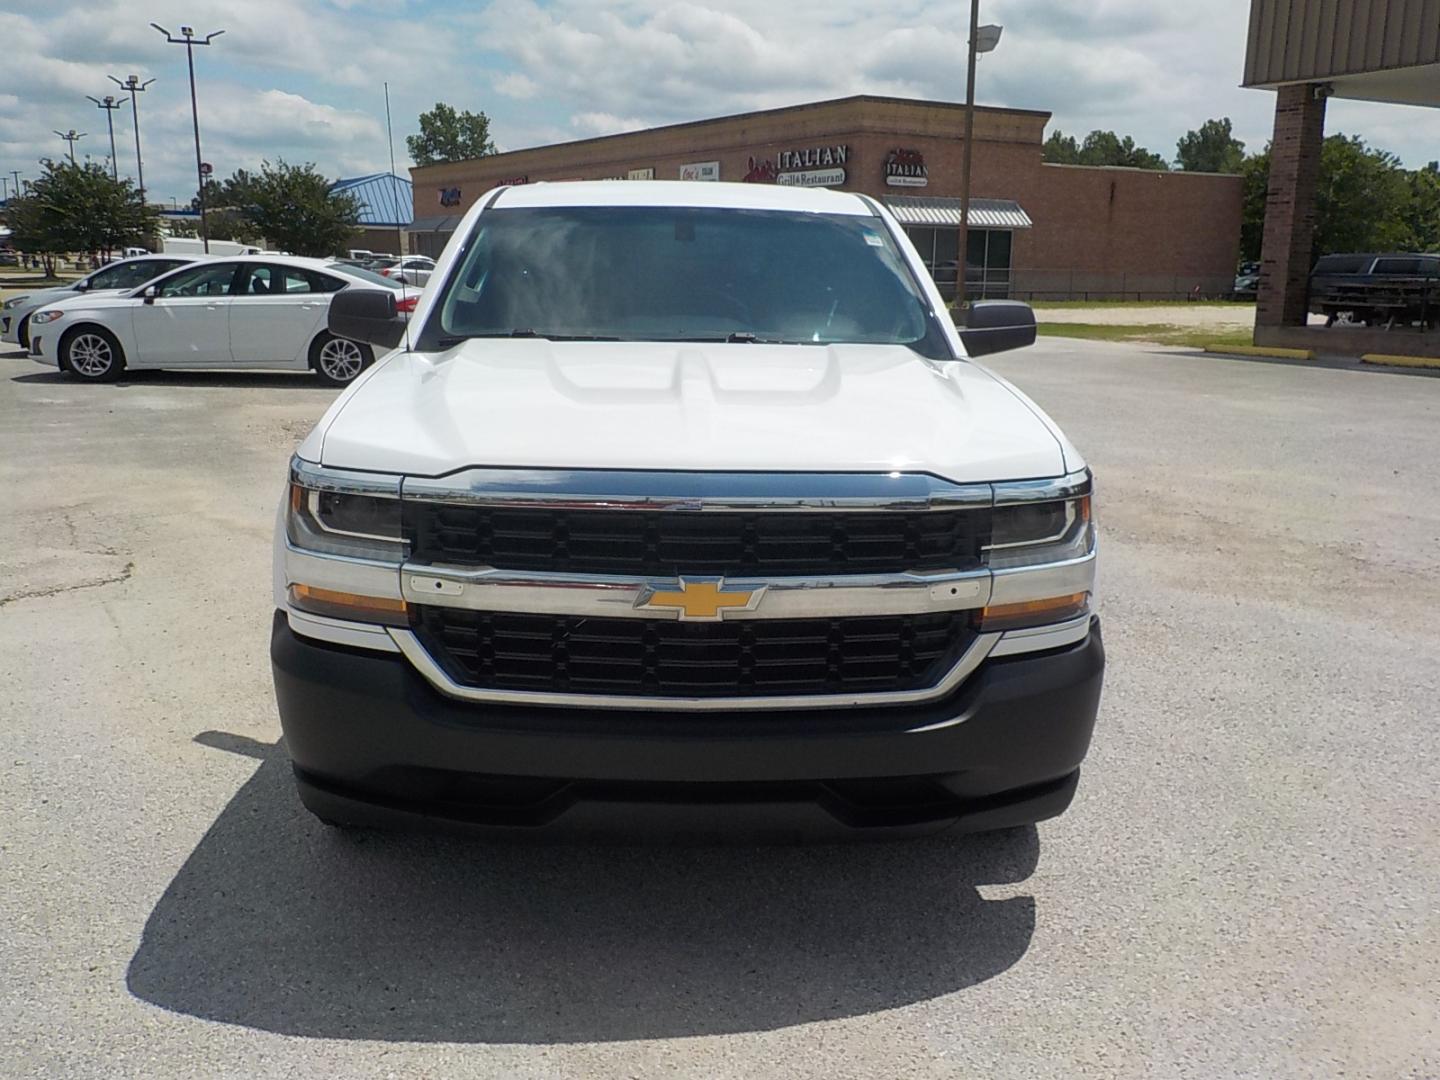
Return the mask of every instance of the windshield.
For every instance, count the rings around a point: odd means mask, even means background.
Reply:
[[[87,280],[87,285],[90,290],[127,289],[139,287],[162,274],[183,264],[184,260],[147,260],[123,262],[105,268],[91,275]]]
[[[882,222],[877,217],[766,210],[609,206],[499,209],[483,213],[438,306],[442,338],[505,336],[626,340],[755,341],[802,344],[871,343],[906,345],[932,357],[949,356],[929,307]]]

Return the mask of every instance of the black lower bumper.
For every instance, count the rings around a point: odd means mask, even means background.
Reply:
[[[757,839],[924,833],[949,828],[978,831],[1035,822],[1061,813],[1072,799],[1097,714],[1105,661],[1098,620],[1082,643],[1045,653],[986,661],[953,696],[920,706],[813,711],[712,713],[559,709],[459,702],[439,694],[402,657],[328,645],[294,634],[282,612],[276,612],[270,649],[279,711],[303,802],[320,817],[344,824],[446,826],[488,831],[623,835],[657,832],[690,837],[736,831]]]

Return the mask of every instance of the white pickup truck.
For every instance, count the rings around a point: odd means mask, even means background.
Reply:
[[[602,182],[503,187],[480,200],[458,228],[408,326],[387,291],[346,290],[333,300],[331,332],[391,350],[340,396],[294,455],[277,528],[271,656],[281,721],[304,805],[330,825],[408,824],[528,833],[654,830],[697,836],[730,826],[760,837],[880,835],[1012,827],[1059,814],[1072,800],[1100,701],[1105,656],[1092,601],[1096,553],[1089,470],[1076,450],[1034,402],[969,358],[1034,341],[1034,316],[1023,303],[978,303],[958,332],[920,259],[887,209],[864,195],[725,183]]]

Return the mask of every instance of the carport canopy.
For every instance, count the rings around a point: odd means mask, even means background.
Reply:
[[[457,228],[464,215],[444,215],[418,218],[415,219],[406,227],[407,231],[431,233],[452,232]]]

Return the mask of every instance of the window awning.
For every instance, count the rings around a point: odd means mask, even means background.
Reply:
[[[406,227],[406,231],[432,233],[453,232],[458,226],[464,215],[446,215],[419,218],[415,219]]]
[[[959,227],[961,220],[961,199],[955,198],[916,196],[891,196],[883,200],[901,224],[910,226]],[[1032,227],[1032,221],[1022,207],[1016,202],[1009,200],[971,198],[970,203],[970,226],[976,228],[1001,229],[1027,229]]]

